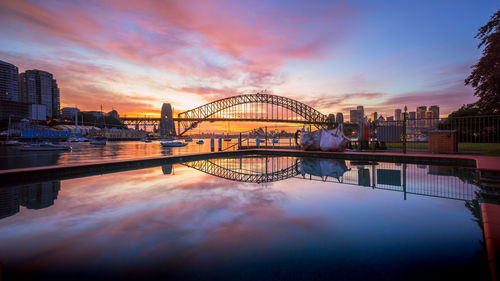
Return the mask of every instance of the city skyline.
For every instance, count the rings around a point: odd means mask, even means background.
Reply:
[[[474,38],[478,28],[488,19],[496,7],[487,1],[476,3],[454,3],[459,6],[452,11],[444,1],[428,8],[424,5],[400,6],[382,2],[377,5],[361,1],[328,3],[319,2],[315,5],[272,3],[264,4],[205,2],[194,5],[173,1],[162,5],[154,1],[143,4],[127,2],[120,5],[93,2],[88,4],[13,1],[0,4],[3,37],[0,49],[0,59],[16,65],[20,73],[30,69],[41,69],[52,73],[57,79],[61,93],[61,108],[76,106],[83,110],[95,110],[101,103],[107,112],[114,106],[121,114],[140,114],[159,115],[162,102],[170,102],[177,113],[220,98],[267,89],[271,93],[298,99],[326,114],[341,112],[348,118],[349,110],[362,103],[366,111],[388,116],[398,107],[439,104],[444,116],[464,104],[476,101],[471,88],[463,85],[463,81],[481,53]],[[411,12],[411,20],[401,20]],[[78,13],[78,18],[69,17],[73,13]],[[252,13],[245,12],[252,5]],[[225,10],[218,8],[224,3]]]

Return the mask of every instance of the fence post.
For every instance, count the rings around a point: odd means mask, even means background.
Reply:
[[[214,152],[214,137],[212,134],[211,141],[211,152]]]
[[[238,140],[238,150],[242,149],[241,148],[242,133],[240,132]]]
[[[265,145],[266,149],[268,145],[267,143],[268,141],[267,126],[265,126],[265,127]]]
[[[405,106],[404,109],[405,110],[403,116],[403,153],[407,154],[406,153],[406,149],[407,141],[406,143],[407,137],[406,129],[407,123],[407,106]]]
[[[222,149],[222,138],[220,135],[218,138],[218,151],[221,151]]]

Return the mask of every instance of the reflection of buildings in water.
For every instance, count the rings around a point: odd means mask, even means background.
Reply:
[[[48,207],[54,204],[54,200],[56,200],[60,189],[60,181],[47,181],[49,182],[44,182],[33,184],[26,186],[22,186],[20,191],[21,195],[21,200],[20,204],[25,207],[29,209],[39,209]]]
[[[0,219],[16,214],[19,210],[19,187],[11,187],[13,188],[3,187],[5,188],[0,188]]]
[[[0,189],[0,219],[16,214],[19,210],[19,206],[21,205],[29,209],[40,209],[48,207],[54,204],[54,200],[56,200],[60,189],[60,181],[48,181],[28,185],[11,187],[5,187]]]
[[[363,168],[358,168],[358,185],[363,186],[367,186],[367,187],[371,186],[370,173],[369,169]]]
[[[442,166],[418,165],[365,161],[346,161],[339,159],[321,159],[255,155],[229,158],[202,160],[185,163],[184,165],[214,176],[235,181],[261,183],[283,180],[300,175],[303,179],[337,182],[380,189],[402,192],[404,200],[408,194],[439,197],[460,200],[471,200],[475,198],[475,193],[478,189],[477,182],[472,179],[478,174],[472,169],[454,167],[446,174],[454,177],[442,177],[442,173],[435,175],[436,169],[445,171],[449,169]]]

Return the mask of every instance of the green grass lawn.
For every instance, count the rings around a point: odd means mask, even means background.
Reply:
[[[496,156],[500,156],[500,143],[459,143],[458,148],[459,152],[474,151],[478,151],[485,155]],[[428,149],[428,144],[426,143],[407,143],[407,149]],[[387,148],[402,148],[404,144],[400,143],[387,143]]]

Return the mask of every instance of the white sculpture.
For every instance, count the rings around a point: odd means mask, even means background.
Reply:
[[[330,130],[326,130],[322,129],[315,131],[311,132],[307,132],[303,127],[301,131],[300,142],[302,149],[307,150],[335,151],[343,151],[350,140],[343,135],[343,124],[339,124],[335,129]]]

